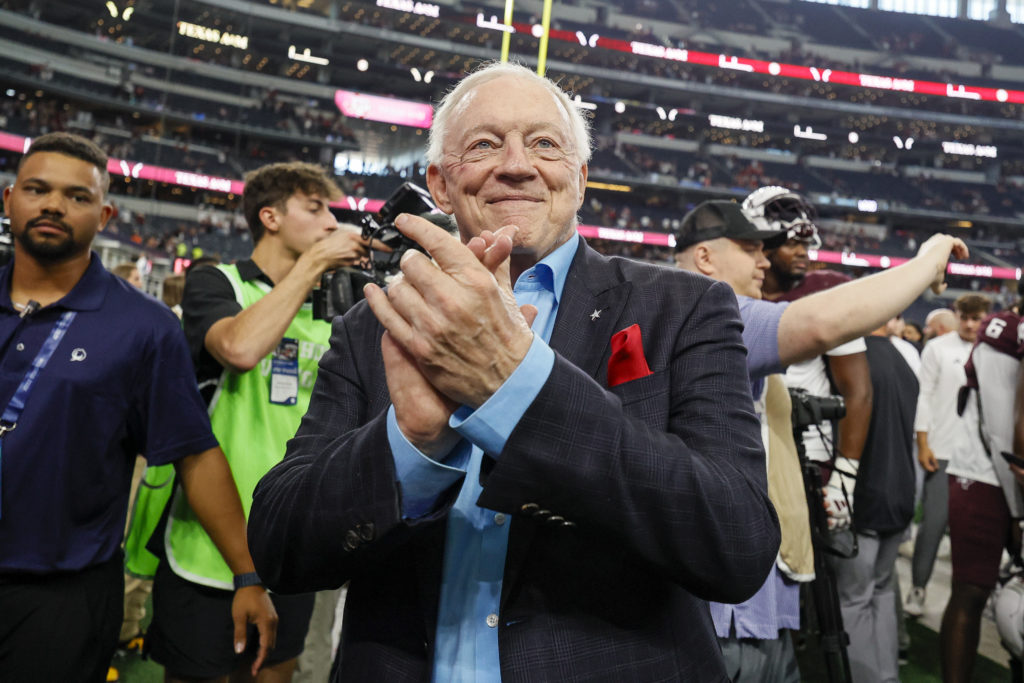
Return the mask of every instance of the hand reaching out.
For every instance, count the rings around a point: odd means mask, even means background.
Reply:
[[[933,235],[921,245],[918,251],[918,256],[925,256],[932,253],[936,254],[939,264],[935,277],[930,285],[931,290],[936,294],[940,294],[946,289],[945,276],[947,264],[950,258],[965,259],[970,255],[967,245],[960,239],[942,233]]]

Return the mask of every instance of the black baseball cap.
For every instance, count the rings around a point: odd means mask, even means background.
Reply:
[[[781,242],[786,234],[786,230],[760,230],[747,218],[739,204],[729,200],[707,200],[698,205],[684,216],[676,238],[675,252],[680,252],[697,243],[722,237],[741,240],[762,240],[766,247],[779,246],[773,242]]]

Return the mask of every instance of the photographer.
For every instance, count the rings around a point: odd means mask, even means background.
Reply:
[[[267,165],[247,175],[243,200],[245,215],[255,243],[251,259],[232,265],[199,268],[188,277],[182,304],[184,326],[215,434],[224,449],[247,516],[255,484],[282,456],[308,405],[320,357],[328,347],[330,323],[314,319],[308,297],[324,271],[358,263],[368,254],[359,232],[339,227],[327,204],[341,193],[320,168],[303,162]],[[173,502],[164,547],[167,559],[157,570],[154,589],[154,620],[149,633],[153,658],[165,666],[169,679],[205,679],[229,675],[240,667],[246,655],[209,636],[229,623],[231,587],[260,581],[255,575],[235,576],[210,551],[210,539],[197,527],[193,513],[178,495]],[[302,648],[314,603],[313,594],[294,596],[272,596],[280,618],[276,645],[267,660],[270,671],[288,681]],[[332,615],[337,596],[334,591],[319,598],[326,613]]]

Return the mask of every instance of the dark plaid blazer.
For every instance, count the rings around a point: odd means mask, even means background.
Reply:
[[[563,290],[551,343],[557,355],[552,373],[499,454],[484,455],[480,505],[512,516],[498,627],[502,681],[517,681],[726,681],[707,601],[741,602],[763,585],[780,545],[777,519],[768,499],[759,424],[753,413],[735,295],[727,286],[687,272],[600,256],[581,241]],[[283,461],[264,477],[256,490],[249,523],[249,541],[259,574],[275,592],[300,592],[336,587],[350,580],[336,681],[373,682],[430,681],[446,522],[459,485],[425,518],[404,521],[384,422],[389,401],[379,347],[381,329],[365,303],[335,322],[330,351],[323,358],[310,408]],[[640,325],[651,375],[606,389],[610,337],[633,323]]]

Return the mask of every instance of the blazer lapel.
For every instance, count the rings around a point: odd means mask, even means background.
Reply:
[[[569,361],[599,382],[602,386],[606,386],[607,362],[611,352],[610,340],[615,331],[631,288],[631,283],[619,280],[612,266],[606,258],[593,251],[581,237],[579,247],[564,286],[552,335],[550,346]]]

